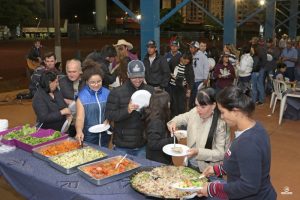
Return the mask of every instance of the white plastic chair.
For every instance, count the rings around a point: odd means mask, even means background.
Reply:
[[[278,100],[280,100],[281,101],[284,95],[284,93],[287,89],[287,86],[285,82],[280,80],[273,79],[272,84],[273,82],[273,87],[274,91],[271,96],[270,109],[272,106],[273,105],[272,113],[274,113],[277,101]]]
[[[281,101],[280,107],[279,120],[279,125],[281,125],[284,111],[285,111],[286,107],[286,102],[288,97],[299,98],[300,98],[300,92],[294,93],[296,92],[290,92],[285,95],[283,97]]]

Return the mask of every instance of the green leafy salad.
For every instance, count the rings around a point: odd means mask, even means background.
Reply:
[[[28,124],[24,124],[26,125],[23,125],[21,129],[13,131],[3,136],[5,137],[2,137],[6,140],[8,140],[17,139],[22,137],[33,133],[36,132],[36,127],[30,127],[30,125]]]
[[[40,137],[34,137],[29,135],[19,139],[18,140],[22,142],[33,146],[41,143],[47,142],[54,139],[58,138],[62,135],[61,134],[59,131],[55,131],[53,134],[47,137],[43,137],[39,138]]]

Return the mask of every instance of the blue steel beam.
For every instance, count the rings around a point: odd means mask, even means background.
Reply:
[[[236,18],[237,8],[236,1],[232,0],[224,0],[224,26],[223,40],[223,44],[229,43],[232,44],[236,45]]]
[[[214,16],[208,11],[194,0],[192,0],[193,5],[194,4],[204,12],[211,18],[223,27],[223,23],[217,18]]]
[[[155,40],[157,44],[158,51],[159,51],[160,43],[160,28],[158,24],[159,23],[160,15],[160,0],[140,0],[140,5],[142,17],[140,22],[141,28],[141,45],[140,43],[141,49],[141,58],[143,59],[147,52],[147,48],[146,45],[149,40]]]
[[[275,28],[275,20],[276,6],[276,2],[273,2],[273,3],[266,7],[266,16],[264,32],[264,39],[273,38],[273,36]]]
[[[183,7],[191,1],[192,0],[184,0],[168,13],[161,19],[160,20],[158,24],[159,25],[163,24],[166,20],[167,20],[174,14]]]
[[[296,19],[296,17],[300,12],[300,11],[299,11],[295,13],[281,22],[277,24],[278,25],[274,28],[277,28],[282,25],[285,25],[283,26],[288,27],[285,23],[290,20],[290,19],[295,17]]]
[[[112,0],[113,2],[123,10],[128,13],[128,15],[134,19],[136,19],[136,17],[134,13],[121,2],[118,0]]]
[[[299,12],[298,11],[298,1],[296,0],[290,0],[291,4],[290,5],[290,10],[289,17],[290,15],[289,19],[290,17],[289,26],[289,36],[292,38],[296,38],[297,34],[297,21],[298,21],[296,16],[297,16]],[[296,17],[291,17],[294,16]]]

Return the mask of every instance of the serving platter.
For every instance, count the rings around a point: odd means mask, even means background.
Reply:
[[[90,146],[88,146],[65,153],[55,156],[51,157],[48,159],[50,165],[61,172],[66,174],[70,174],[74,173],[78,171],[77,167],[92,162],[105,158],[107,154],[101,151]]]
[[[73,150],[81,148],[81,146],[78,141],[74,139],[69,137],[69,138],[52,143],[41,146],[33,149],[32,151],[34,156],[47,161],[49,158],[50,157],[65,153]],[[86,146],[84,143],[84,147]]]
[[[78,167],[79,171],[80,176],[81,175],[87,180],[92,183],[96,185],[102,185],[115,181],[122,179],[131,175],[136,169],[140,167],[140,164],[130,159],[126,158],[121,162],[117,168],[116,169],[116,165],[122,158],[122,156],[116,156],[110,158],[95,162],[84,165]]]
[[[162,166],[160,167],[152,167],[140,168],[130,177],[131,181],[131,186],[137,191],[147,196],[165,199],[183,199],[181,198],[187,199],[195,197],[196,193],[195,192],[181,191],[171,186],[184,178],[191,179],[199,177],[200,173],[190,168],[181,166]]]

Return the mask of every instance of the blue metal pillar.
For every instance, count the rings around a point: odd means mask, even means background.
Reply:
[[[223,44],[227,44],[228,43],[236,45],[236,18],[237,8],[236,1],[234,0],[224,0],[224,29]]]
[[[297,25],[298,16],[297,18],[298,14],[297,16],[298,8],[298,0],[290,0],[290,8],[289,19],[290,17],[289,24],[289,37],[294,38],[296,38],[297,34],[297,26],[298,24]]]
[[[270,2],[266,8],[266,17],[264,31],[264,37],[265,39],[272,38],[275,31],[275,21],[276,5],[276,1],[272,2]]]
[[[140,22],[141,32],[141,45],[140,43],[141,49],[141,58],[143,59],[147,52],[146,45],[149,40],[155,40],[157,44],[158,51],[159,51],[160,43],[160,28],[158,24],[159,24],[160,16],[160,0],[140,0],[140,6],[141,10],[142,18]]]

